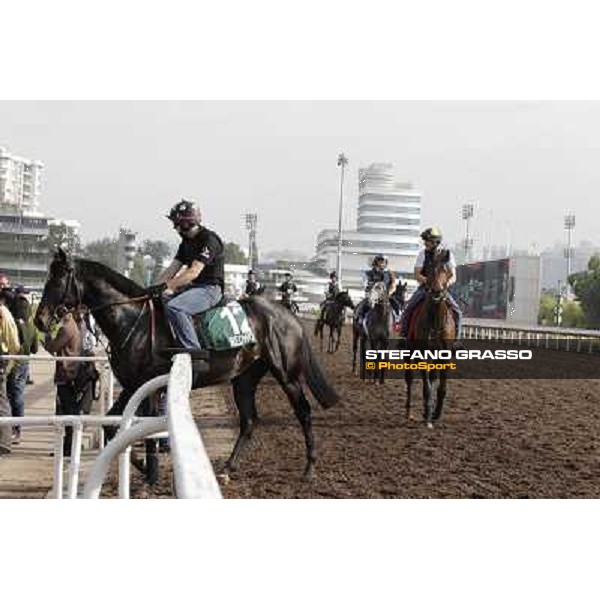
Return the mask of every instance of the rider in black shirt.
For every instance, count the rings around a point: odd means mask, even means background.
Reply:
[[[293,294],[297,292],[297,288],[296,284],[292,281],[292,274],[288,272],[283,276],[285,277],[284,281],[278,288],[282,296],[282,300],[281,301],[286,307],[290,309],[292,308]]]
[[[246,282],[245,295],[249,296],[261,293],[263,288],[262,288],[261,284],[257,281],[256,276],[253,270],[249,270]]]
[[[202,225],[200,211],[192,202],[183,199],[173,207],[168,216],[182,239],[176,255],[170,266],[160,275],[159,282],[167,295],[174,295],[167,301],[167,313],[176,335],[184,348],[197,349],[201,347],[194,326],[192,317],[217,305],[223,297],[224,281],[224,250],[222,241],[218,235]]]

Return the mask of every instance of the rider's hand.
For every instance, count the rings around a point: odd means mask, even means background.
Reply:
[[[146,289],[147,294],[151,297],[156,298],[160,298],[165,291],[169,288],[166,283],[162,283],[151,286]]]

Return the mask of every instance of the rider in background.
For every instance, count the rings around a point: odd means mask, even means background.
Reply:
[[[192,350],[201,348],[193,321],[193,315],[204,312],[217,305],[223,297],[224,283],[224,246],[219,236],[202,225],[200,212],[193,202],[181,200],[171,210],[167,218],[172,221],[174,227],[182,239],[176,255],[172,262],[159,277],[157,286],[150,288],[150,293],[162,292],[173,297],[167,301],[166,307],[170,322],[178,339],[184,348]]]
[[[372,268],[365,272],[363,279],[365,290],[365,299],[361,302],[359,314],[359,319],[362,321],[368,310],[369,306],[366,298],[375,284],[379,282],[383,282],[388,290],[388,296],[394,293],[397,283],[395,276],[387,268],[387,259],[382,255],[376,255],[372,262]]]
[[[259,281],[256,278],[256,276],[253,270],[249,270],[247,276],[245,292],[244,292],[246,296],[250,296],[261,293],[263,290],[263,288]]]
[[[283,304],[291,310],[292,306],[293,299],[293,295],[297,292],[297,287],[293,279],[292,273],[287,272],[284,276],[284,281],[278,288],[279,293],[280,291],[282,297],[281,300],[282,304]]]
[[[425,298],[426,290],[425,285],[431,273],[434,258],[437,253],[448,251],[448,257],[447,266],[451,271],[448,287],[456,280],[456,263],[452,252],[442,245],[442,233],[437,227],[431,227],[422,232],[421,237],[425,246],[417,256],[414,268],[414,277],[420,285],[411,296],[404,309],[401,320],[401,335],[405,340],[408,336],[408,327],[412,313],[417,305]],[[461,328],[462,312],[454,298],[448,292],[446,298],[450,307],[454,312],[456,328],[456,339],[460,337]]]
[[[330,274],[330,281],[326,290],[325,295],[325,299],[321,302],[320,307],[320,318],[324,317],[323,316],[325,307],[334,300],[340,291],[339,284],[337,278],[337,274],[334,270]]]

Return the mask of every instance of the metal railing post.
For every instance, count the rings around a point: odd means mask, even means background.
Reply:
[[[72,434],[71,455],[69,469],[69,476],[67,497],[70,499],[77,499],[77,492],[82,445],[82,440],[83,426],[81,422],[77,422],[72,427]]]
[[[54,450],[54,470],[53,483],[54,499],[62,499],[63,495],[63,452],[64,430],[63,424],[56,426]]]

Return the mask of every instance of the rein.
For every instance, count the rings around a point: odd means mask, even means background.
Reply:
[[[113,302],[109,302],[94,308],[89,307],[89,311],[93,314],[112,307],[143,302],[144,303],[135,321],[124,340],[118,346],[117,351],[123,350],[131,338],[143,316],[148,305],[150,306],[151,333],[150,338],[150,352],[152,357],[154,354],[156,327],[155,307],[151,295],[146,294],[144,295]],[[76,276],[74,266],[68,269],[68,277],[61,301],[63,305],[72,285],[75,289],[75,293],[77,302],[76,306],[81,306],[82,302],[82,296],[80,286]],[[108,356],[112,356],[112,350],[109,345],[105,350]]]

